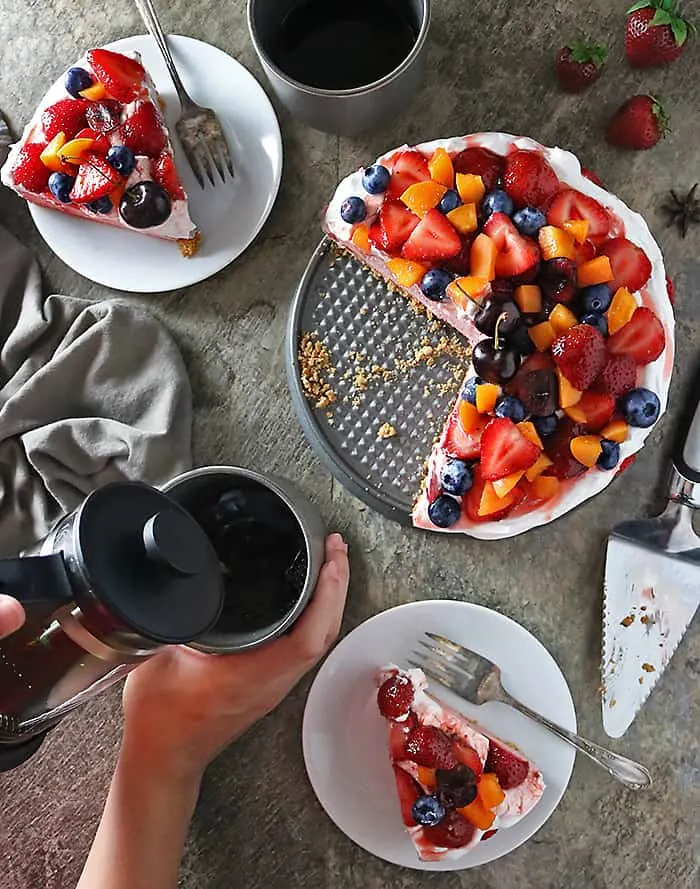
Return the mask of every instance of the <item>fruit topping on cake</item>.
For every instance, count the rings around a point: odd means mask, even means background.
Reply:
[[[13,146],[1,173],[3,182],[30,202],[69,214],[178,242],[182,253],[190,257],[199,245],[199,234],[189,215],[187,196],[177,173],[170,139],[153,82],[143,66],[138,53],[127,55],[104,49],[89,50],[84,65],[71,67],[64,75],[60,98],[57,85],[49,94],[52,100],[38,109],[18,144]]]
[[[541,799],[545,786],[538,768],[518,752],[470,720],[447,707],[426,693],[427,681],[422,671],[417,669],[405,671],[389,666],[379,671],[377,701],[379,712],[387,720],[389,753],[403,822],[420,858],[429,861],[461,856],[497,831],[512,826],[528,815]]]
[[[337,242],[397,288],[467,337],[472,347],[472,367],[430,457],[425,482],[413,512],[414,525],[428,529],[473,532],[477,526],[535,514],[546,516],[586,474],[611,473],[644,442],[641,432],[658,419],[672,364],[672,326],[661,256],[645,225],[618,200],[587,179],[572,155],[500,134],[484,134],[396,149],[341,182],[325,216],[324,230]],[[605,485],[593,480],[580,489],[594,493]],[[501,154],[478,142],[503,146]]]

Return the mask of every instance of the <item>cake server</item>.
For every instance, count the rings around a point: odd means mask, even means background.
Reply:
[[[602,712],[604,729],[610,737],[619,738],[625,733],[656,684],[679,644],[700,603],[700,539],[693,529],[693,517],[700,504],[700,377],[691,391],[693,408],[681,431],[675,451],[667,496],[668,503],[663,513],[656,518],[627,521],[615,527],[608,541],[605,567],[602,672]]]

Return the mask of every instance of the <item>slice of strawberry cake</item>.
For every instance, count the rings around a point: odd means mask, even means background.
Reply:
[[[424,529],[467,533],[484,539],[511,536],[557,517],[602,490],[640,447],[665,407],[673,362],[673,315],[661,253],[642,218],[586,175],[573,154],[503,133],[486,133],[395,149],[342,181],[326,211],[323,226],[329,236],[396,288],[463,334],[472,344],[472,366],[428,462],[428,472],[413,511],[413,524]]]
[[[380,713],[388,722],[389,750],[404,824],[420,858],[429,861],[461,856],[499,830],[507,828],[522,820],[538,803],[546,787],[538,768],[518,752],[471,721],[440,703],[426,693],[427,681],[422,671],[417,669],[405,671],[391,665],[379,671],[377,701]]]
[[[183,256],[188,257],[197,251],[201,237],[189,214],[187,196],[177,173],[171,142],[162,114],[156,89],[137,52],[127,55],[104,49],[90,49],[84,63],[67,70],[61,83],[54,86],[25,129],[19,142],[12,147],[0,174],[2,182],[30,202],[68,214],[177,242]]]

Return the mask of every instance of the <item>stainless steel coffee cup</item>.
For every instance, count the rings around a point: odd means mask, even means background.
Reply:
[[[276,95],[295,118],[313,128],[326,132],[342,135],[355,135],[384,125],[410,102],[423,85],[426,40],[430,22],[430,0],[405,0],[405,11],[417,36],[412,48],[404,60],[392,71],[374,82],[351,89],[339,90],[323,89],[298,82],[282,70],[275,61],[272,49],[278,29],[286,16],[304,0],[248,0],[248,22],[251,39],[262,66]]]
[[[217,531],[211,523],[220,521],[212,512],[223,496],[242,492],[263,510],[279,510],[285,533],[293,534],[295,555],[290,558],[288,570],[295,573],[293,594],[281,603],[280,610],[269,619],[259,619],[254,615],[244,626],[240,625],[238,610],[239,587],[235,576],[231,576],[230,585],[226,584],[226,596],[234,599],[225,602],[221,616],[212,629],[188,645],[208,653],[231,653],[257,647],[278,637],[291,628],[307,605],[315,587],[324,560],[326,528],[319,511],[291,481],[237,467],[215,466],[195,469],[179,476],[167,483],[162,490],[194,516],[209,534],[226,572],[226,553],[221,551]],[[269,543],[270,559],[274,556],[275,542],[273,533]],[[235,527],[227,533],[237,533]]]

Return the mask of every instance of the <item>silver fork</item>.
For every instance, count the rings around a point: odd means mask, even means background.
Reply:
[[[423,650],[413,652],[417,660],[407,661],[413,666],[421,668],[428,677],[449,689],[470,703],[480,705],[493,700],[509,705],[546,728],[605,769],[608,773],[630,789],[639,790],[650,787],[652,783],[651,775],[644,766],[590,741],[560,726],[513,698],[502,686],[500,668],[486,658],[439,634],[426,633],[431,642],[418,641]]]
[[[176,131],[193,172],[202,188],[205,184],[206,176],[212,185],[216,184],[214,174],[216,170],[222,182],[234,177],[234,170],[228,145],[219,121],[215,113],[210,109],[196,104],[190,97],[183,86],[167,43],[167,39],[159,20],[152,0],[134,0],[139,12],[149,32],[154,39],[163,56],[169,73],[173,81],[181,106],[181,114],[176,124]]]

